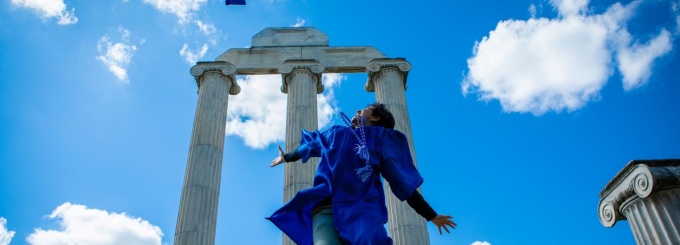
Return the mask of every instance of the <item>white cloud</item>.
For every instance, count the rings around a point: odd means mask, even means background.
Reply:
[[[673,2],[671,3],[671,7],[675,15],[675,19],[676,25],[675,33],[676,35],[680,34],[680,0],[679,1]]]
[[[143,0],[144,3],[151,5],[161,12],[173,14],[177,16],[180,23],[186,23],[190,21],[194,18],[195,13],[200,9],[202,5],[206,4],[207,0],[171,0],[173,1],[165,0]]]
[[[270,143],[283,141],[285,133],[285,125],[287,98],[279,89],[282,84],[281,75],[258,75],[256,76],[246,76],[244,80],[239,78],[237,82],[241,88],[241,92],[238,95],[230,96],[228,104],[228,113],[226,127],[226,134],[238,136],[242,138],[247,146],[254,148],[264,148]]]
[[[196,61],[202,60],[208,50],[208,45],[204,44],[200,50],[194,51],[190,50],[188,46],[189,45],[185,43],[182,48],[179,52],[181,57],[188,63],[193,66],[198,62]]]
[[[209,36],[215,33],[216,31],[216,27],[211,23],[205,23],[199,20],[196,20],[195,23],[201,32],[202,32],[207,36]]]
[[[558,12],[563,16],[571,16],[578,15],[586,11],[589,1],[590,0],[550,0],[550,2],[553,6],[557,8]]]
[[[75,9],[73,7],[70,11],[66,9],[66,5],[63,0],[10,0],[13,5],[34,10],[43,18],[56,18],[59,25],[64,25],[75,24],[78,20],[74,13]]]
[[[261,75],[257,76],[246,76],[244,80],[239,78],[237,82],[241,88],[241,92],[237,95],[229,97],[228,114],[226,129],[226,134],[243,138],[246,145],[253,148],[260,149],[272,143],[284,141],[285,134],[287,99],[287,95],[281,92],[282,79],[280,75]],[[337,112],[337,108],[334,96],[334,88],[347,78],[340,74],[323,74],[322,81],[325,87],[324,93],[317,95],[317,103],[319,128],[326,126],[331,120],[333,115]]]
[[[124,213],[110,213],[104,210],[92,209],[82,205],[72,204],[67,202],[56,208],[48,217],[51,219],[59,219],[59,226],[60,230],[44,230],[40,228],[36,228],[26,239],[29,244],[36,245],[62,245],[73,244],[106,245],[124,244],[131,245],[160,245],[163,234],[159,227],[151,224],[147,221],[140,218],[132,217]]]
[[[622,72],[624,89],[629,90],[639,87],[647,82],[651,74],[651,67],[654,60],[670,51],[672,47],[671,40],[671,34],[667,30],[663,29],[660,34],[646,44],[641,44],[635,43],[629,47],[622,47],[617,53],[618,68]]]
[[[496,99],[500,100],[504,110],[511,112],[530,112],[539,115],[549,110],[559,111],[563,109],[574,110],[580,108],[589,100],[597,96],[600,89],[606,82],[609,71],[610,55],[606,48],[606,30],[600,26],[591,24],[575,19],[552,21],[542,18],[525,21],[504,21],[499,23],[496,29],[475,46],[474,58],[468,59],[469,75],[463,83],[463,92],[466,93],[477,90],[485,100]]]
[[[208,37],[209,41],[213,46],[216,45],[218,37],[221,32],[216,28],[214,24],[210,23],[206,23],[200,20],[195,20],[194,22],[198,28],[200,32],[204,34],[207,38]]]
[[[325,88],[323,93],[317,95],[317,106],[319,118],[318,121],[319,128],[323,128],[330,123],[333,117],[338,111],[337,104],[334,96],[334,88],[340,85],[342,81],[346,80],[348,78],[341,74],[333,73],[328,74],[323,74],[322,83]]]
[[[297,17],[296,19],[296,23],[291,26],[293,27],[300,27],[304,25],[306,21],[300,17]]]
[[[501,21],[489,35],[475,44],[472,57],[468,59],[468,73],[461,85],[464,95],[475,92],[484,100],[499,100],[504,111],[509,112],[530,112],[536,115],[541,115],[549,111],[573,111],[581,108],[591,101],[599,98],[599,92],[613,73],[615,56],[627,90],[645,84],[651,73],[651,65],[655,59],[667,53],[671,47],[671,38],[668,32],[664,31],[647,44],[641,45],[634,42],[626,30],[626,24],[641,1],[636,1],[624,6],[618,3],[611,6],[605,13],[598,15],[587,15],[587,0],[550,0],[558,10],[560,17],[553,19],[541,18],[537,19]]]
[[[528,9],[529,12],[531,16],[531,18],[535,18],[537,13],[537,10],[535,5],[533,4],[532,3]]]
[[[159,11],[164,13],[168,13],[177,16],[179,25],[178,24],[179,32],[183,35],[187,35],[187,33],[191,33],[195,30],[190,28],[194,25],[189,25],[190,23],[194,24],[198,32],[202,33],[208,40],[200,42],[207,42],[213,46],[217,45],[219,39],[223,32],[217,28],[213,23],[208,23],[200,18],[196,13],[207,3],[207,0],[143,0],[143,3],[151,5]],[[193,51],[189,49],[188,45],[185,43],[180,52],[181,57],[191,65],[195,65],[196,61],[201,60],[207,51],[209,46],[204,45],[198,50]],[[192,39],[195,39],[199,37],[193,36]]]
[[[4,217],[0,217],[0,245],[9,245],[15,233],[14,231],[9,231],[6,226],[7,222],[7,221]]]
[[[613,45],[618,69],[622,76],[624,90],[630,90],[644,85],[648,80],[651,75],[653,62],[658,58],[670,52],[672,48],[672,37],[670,32],[666,29],[662,29],[659,34],[649,40],[646,44],[642,44],[631,35],[626,28],[626,22],[635,14],[635,10],[641,3],[641,1],[636,1],[628,5],[624,6],[618,3],[611,6],[604,15],[598,16],[596,20],[604,24],[609,29],[609,42]],[[671,5],[672,9],[676,8]]]
[[[100,39],[97,44],[97,48],[100,55],[96,58],[103,62],[108,68],[120,81],[129,82],[126,69],[130,62],[133,55],[137,48],[135,45],[130,44],[129,37],[130,39],[130,31],[119,26],[118,30],[121,36],[120,42],[114,42],[106,35],[101,38]]]
[[[484,241],[476,241],[471,244],[472,245],[492,245],[488,242]]]

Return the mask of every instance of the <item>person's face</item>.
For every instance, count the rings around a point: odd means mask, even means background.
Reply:
[[[358,116],[359,118],[359,116],[364,118],[364,119],[368,121],[363,123],[369,123],[367,124],[372,125],[380,119],[379,117],[373,116],[373,109],[372,107],[368,107],[361,110],[357,110],[357,111],[356,115],[352,118],[352,123],[354,126],[358,126],[359,122]]]

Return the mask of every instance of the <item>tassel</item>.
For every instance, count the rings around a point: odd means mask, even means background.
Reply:
[[[367,164],[367,165],[361,168],[359,168],[355,169],[356,173],[356,175],[363,181],[361,182],[366,182],[368,178],[372,175],[373,171],[371,165]]]
[[[356,144],[355,148],[353,149],[358,152],[355,154],[359,155],[360,158],[364,159],[367,163],[369,162],[369,158],[370,156],[367,148],[366,145],[362,145]]]

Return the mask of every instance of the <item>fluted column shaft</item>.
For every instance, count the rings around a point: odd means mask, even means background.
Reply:
[[[286,138],[285,146],[287,152],[294,150],[298,147],[301,141],[301,133],[303,129],[309,131],[318,130],[317,94],[323,92],[323,87],[321,84],[320,72],[324,69],[314,61],[286,61],[279,69],[282,74],[283,78],[282,92],[287,93],[288,97],[287,101]],[[298,191],[308,188],[313,187],[313,180],[318,163],[318,158],[310,158],[308,162],[303,164],[299,161],[292,163],[285,164],[284,187],[284,203],[288,202]],[[296,244],[284,234],[283,239],[283,245],[292,245]]]
[[[406,81],[407,72],[411,69],[411,65],[402,59],[376,59],[368,64],[367,68],[369,72],[369,79],[365,87],[369,91],[375,91],[377,102],[385,104],[392,113],[395,119],[395,129],[400,131],[406,135],[414,164],[417,168],[415,151],[412,136],[410,121],[405,97]],[[421,217],[409,206],[404,202],[402,202],[392,194],[389,184],[386,182],[385,187],[387,208],[388,208],[388,218],[389,232],[394,241],[394,245],[414,245],[412,244],[424,245],[429,244],[429,239],[426,224],[426,220]]]
[[[239,90],[233,75],[235,70],[234,66],[225,62],[202,62],[191,68],[191,74],[195,76],[199,86],[198,93],[198,100],[189,151],[177,222],[174,244],[179,245],[213,245],[215,241],[215,234],[224,145],[228,98],[230,92],[235,95]]]
[[[636,198],[628,204],[622,207],[621,209],[628,220],[637,244],[644,245],[680,244],[680,189],[676,188],[654,193],[646,198]]]

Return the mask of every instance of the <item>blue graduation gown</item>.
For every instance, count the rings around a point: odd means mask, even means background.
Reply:
[[[358,142],[350,127],[336,125],[323,132],[316,131],[310,132],[303,130],[300,146],[296,150],[304,164],[310,157],[320,157],[319,165],[315,174],[313,187],[300,191],[286,204],[267,218],[271,221],[298,245],[312,245],[312,209],[316,203],[332,195],[332,206],[335,225],[340,236],[346,244],[358,245],[365,244],[393,244],[388,236],[384,226],[387,221],[387,213],[384,190],[381,180],[381,176],[390,183],[391,190],[399,200],[404,201],[422,184],[423,179],[414,166],[405,135],[399,131],[373,126],[363,127],[369,154],[370,164],[374,172],[363,182],[356,170],[366,166],[366,160],[359,157],[354,149]]]

